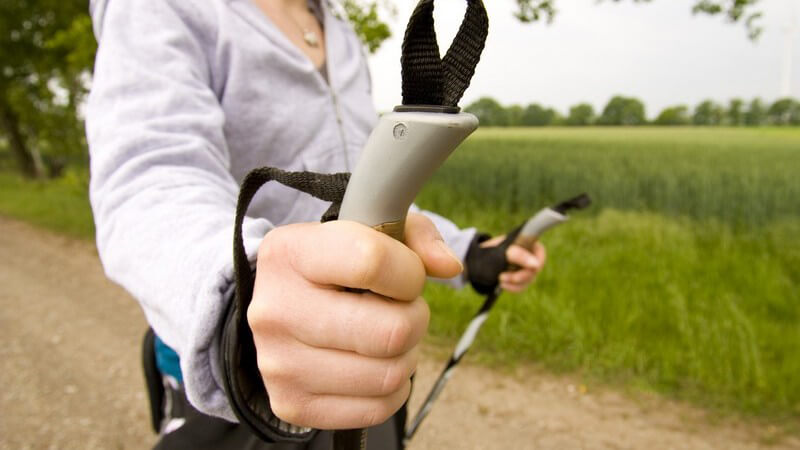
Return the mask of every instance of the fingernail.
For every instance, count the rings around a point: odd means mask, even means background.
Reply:
[[[535,256],[531,255],[529,255],[527,259],[528,266],[532,266],[538,268],[540,267],[540,261]]]
[[[438,246],[448,255],[454,260],[457,262],[460,268],[460,271],[463,271],[464,269],[462,261],[458,258],[446,243],[442,240],[436,240]]]

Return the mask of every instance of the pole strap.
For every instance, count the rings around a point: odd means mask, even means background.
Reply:
[[[435,0],[421,0],[412,14],[405,33],[401,56],[403,105],[430,105],[456,107],[471,81],[483,50],[488,33],[488,16],[482,0],[467,0],[467,9],[459,30],[445,56],[441,59],[435,31],[433,13]]]
[[[249,206],[259,189],[268,182],[275,181],[333,204],[322,217],[323,222],[336,219],[350,177],[350,173],[323,174],[308,172],[289,172],[271,167],[262,167],[249,172],[241,186],[236,209],[233,250],[235,296],[230,305],[224,321],[221,343],[222,375],[225,391],[233,411],[241,423],[245,424],[261,439],[267,442],[307,442],[316,434],[316,430],[298,427],[283,422],[272,413],[268,395],[257,366],[256,352],[251,331],[247,323],[246,313],[252,299],[255,277],[255,272],[251,265],[244,246],[242,227]]]
[[[350,173],[324,174],[309,172],[290,172],[272,167],[262,167],[249,172],[241,186],[236,211],[234,235],[234,269],[236,276],[236,294],[239,299],[249,299],[252,295],[252,286],[254,282],[251,272],[248,258],[245,252],[242,234],[242,226],[247,209],[254,196],[263,185],[271,181],[276,181],[286,186],[306,193],[324,201],[332,202],[331,206],[322,217],[322,222],[338,219],[338,214],[350,176]]]

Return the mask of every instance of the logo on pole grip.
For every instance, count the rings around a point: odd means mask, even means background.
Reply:
[[[397,123],[394,127],[393,131],[393,135],[396,140],[401,140],[401,141],[406,139],[408,135],[408,129],[407,125],[401,122],[402,123]]]

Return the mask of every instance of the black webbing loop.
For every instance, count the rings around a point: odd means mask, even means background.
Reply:
[[[336,219],[350,177],[350,173],[323,174],[308,172],[289,172],[271,167],[262,167],[249,172],[241,186],[236,211],[234,235],[234,269],[236,280],[236,299],[250,299],[252,295],[253,277],[248,259],[244,247],[242,232],[243,221],[250,203],[257,192],[266,182],[275,181],[308,194],[325,201],[332,202],[331,206],[322,217],[323,222]]]
[[[406,30],[401,56],[403,101],[403,105],[439,105],[456,107],[471,81],[483,50],[488,32],[488,17],[482,0],[467,0],[467,9],[460,28],[444,58],[440,58],[433,17],[434,0],[421,0],[412,14]]]
[[[268,422],[272,415],[266,390],[259,374],[256,362],[256,353],[251,332],[247,323],[246,314],[253,295],[254,277],[244,246],[242,227],[247,210],[257,191],[269,181],[276,181],[325,201],[333,202],[323,217],[323,221],[335,220],[350,177],[349,172],[327,175],[308,172],[288,172],[268,166],[251,171],[246,177],[240,188],[235,217],[233,254],[234,260],[235,296],[225,320],[221,346],[224,360],[223,375],[226,393],[236,416],[260,438],[267,441],[305,442],[315,431],[295,435],[270,426]]]

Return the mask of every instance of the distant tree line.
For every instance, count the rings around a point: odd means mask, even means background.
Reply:
[[[582,103],[571,107],[565,117],[554,109],[534,103],[526,106],[517,105],[503,106],[493,98],[485,97],[478,100],[466,107],[465,111],[475,114],[483,125],[504,127],[511,126],[531,127],[540,126],[633,126],[647,125],[670,126],[759,126],[765,125],[780,126],[800,126],[800,102],[791,98],[782,98],[769,105],[757,98],[747,102],[741,99],[730,100],[726,106],[711,100],[704,101],[692,108],[686,105],[677,105],[666,108],[658,114],[654,120],[648,120],[643,102],[635,98],[620,96],[614,96],[599,113],[589,103]]]

